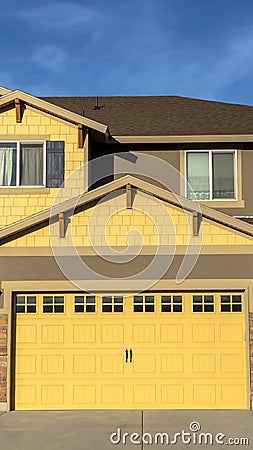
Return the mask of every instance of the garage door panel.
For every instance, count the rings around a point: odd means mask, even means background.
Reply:
[[[215,329],[215,323],[195,323],[193,324],[192,325],[192,342],[195,344],[204,344],[215,343],[216,336]]]
[[[214,405],[218,403],[217,394],[217,385],[213,383],[204,383],[203,381],[198,383],[194,383],[193,388],[193,403],[196,408],[200,408],[207,407],[214,408]]]
[[[185,336],[184,324],[182,323],[162,323],[160,326],[160,340],[161,344],[184,344]]]
[[[226,383],[222,382],[221,387],[221,400],[222,404],[226,405],[227,408],[235,407],[236,408],[243,408],[245,404],[246,400],[246,391],[245,384],[231,380],[231,382],[227,381]]]
[[[97,340],[97,327],[95,324],[91,324],[77,323],[79,324],[74,324],[72,325],[73,331],[73,344],[95,344]]]
[[[121,344],[124,343],[125,335],[125,328],[123,324],[114,324],[110,323],[112,324],[102,324],[101,327],[101,343],[104,344],[111,344],[116,343],[116,342]]]
[[[161,402],[163,407],[168,407],[173,409],[178,408],[183,408],[186,402],[185,401],[185,383],[179,384],[177,380],[173,381],[175,382],[171,381],[170,383],[167,382],[161,383]]]
[[[66,387],[64,384],[59,384],[59,381],[57,385],[49,384],[45,384],[41,386],[41,401],[42,405],[56,405],[59,407],[61,404],[63,408],[64,407],[64,403],[66,403],[65,395],[65,391]]]
[[[37,344],[38,340],[37,325],[33,324],[31,325],[27,323],[28,324],[21,324],[17,323],[17,333],[16,337],[17,345],[18,346],[26,344],[30,345],[31,344]]]
[[[93,384],[84,383],[82,380],[79,385],[74,383],[72,388],[73,390],[73,406],[77,408],[77,409],[82,408],[93,406],[95,409],[97,402],[97,385],[93,383]]]
[[[40,405],[40,399],[38,398],[37,391],[37,386],[36,384],[32,384],[31,380],[29,384],[20,383],[16,384],[15,397],[16,404],[17,404],[19,409],[35,409],[36,405]]]
[[[228,350],[221,354],[220,357],[220,373],[228,379],[242,379],[245,374],[246,359],[246,355],[244,355],[241,353],[237,353],[228,349]]]
[[[96,354],[88,354],[87,352],[83,352],[79,354],[73,354],[72,364],[73,370],[73,374],[77,375],[84,374],[95,374],[97,370],[96,358]]]
[[[242,343],[244,340],[244,328],[242,323],[234,323],[228,322],[230,323],[221,324],[221,343],[228,343],[226,342],[235,343]]]
[[[145,344],[145,343],[149,344],[153,344],[157,342],[156,339],[156,325],[154,324],[150,324],[140,323],[140,322],[133,325],[132,326],[132,334],[131,332],[132,337],[131,341],[135,344]]]
[[[193,374],[201,374],[205,373],[206,374],[210,374],[214,375],[216,373],[217,369],[216,358],[216,354],[211,353],[205,354],[204,355],[202,351],[201,353],[197,353],[192,355],[192,370]]]
[[[29,375],[33,374],[39,373],[39,369],[38,365],[37,356],[33,354],[28,354],[24,350],[24,353],[19,352],[19,356],[16,361],[16,374],[25,376],[26,375],[31,376]]]
[[[133,373],[138,374],[143,374],[148,373],[153,374],[157,373],[157,355],[154,353],[147,353],[149,354],[140,351],[136,351],[134,354],[133,369]]]
[[[136,382],[132,387],[132,397],[133,405],[137,407],[138,408],[142,407],[145,408],[149,407],[149,408],[154,406],[159,402],[158,393],[158,387],[156,382],[152,383],[148,382],[144,379],[142,383]]]

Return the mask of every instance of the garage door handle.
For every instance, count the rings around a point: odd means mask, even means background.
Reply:
[[[130,350],[130,363],[132,363],[133,357],[133,352],[131,348]]]
[[[126,348],[125,352],[126,356],[126,364],[128,361],[128,351]]]

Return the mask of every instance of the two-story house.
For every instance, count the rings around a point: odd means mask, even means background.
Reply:
[[[38,97],[0,87],[0,408],[4,410],[113,409],[251,409],[253,397],[253,203],[252,199],[253,185],[253,107],[178,97]]]

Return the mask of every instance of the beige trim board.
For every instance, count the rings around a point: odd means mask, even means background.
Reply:
[[[36,135],[28,134],[30,135],[12,134],[1,134],[0,136],[1,140],[8,141],[18,141],[23,140],[27,141],[34,140],[38,141],[39,140],[48,140],[50,139],[50,135],[49,134],[45,135]]]
[[[0,230],[0,241],[13,236],[14,240],[16,234],[31,229],[35,225],[44,223],[46,227],[50,218],[58,219],[59,213],[65,213],[70,212],[75,208],[87,205],[102,198],[107,194],[121,189],[125,189],[127,184],[131,184],[131,186],[144,192],[150,194],[167,203],[191,213],[199,209],[199,204],[183,197],[177,196],[175,197],[173,193],[152,184],[129,175],[127,175],[91,191],[85,193],[79,197],[67,200],[59,204],[16,222],[5,227]],[[251,237],[253,237],[253,225],[247,223],[206,206],[201,206],[202,217],[207,219]]]
[[[50,113],[55,116],[65,119],[76,124],[80,123],[87,127],[95,130],[104,134],[107,134],[108,130],[108,126],[97,122],[75,113],[69,111],[61,107],[56,106],[48,102],[21,91],[16,90],[0,98],[0,107],[10,104],[17,98],[25,103],[38,109]]]
[[[6,95],[12,92],[11,90],[2,86],[0,86],[0,95]]]
[[[237,200],[225,201],[221,201],[209,200],[211,201],[206,201],[200,202],[202,206],[203,205],[208,206],[214,208],[229,208],[227,209],[234,208],[241,208],[245,207],[245,201],[243,200]]]
[[[209,143],[224,142],[253,142],[253,134],[237,134],[233,135],[182,135],[152,136],[121,136],[115,135],[111,138],[123,144],[130,143],[191,143]]]
[[[237,254],[240,255],[244,254],[248,255],[253,254],[253,244],[251,245],[210,245],[201,247],[200,255],[208,255],[212,254],[217,255],[233,255]],[[54,256],[51,247],[0,247],[0,257],[9,256],[7,257],[16,256],[24,257],[31,256]],[[100,247],[96,246],[96,252],[92,247],[78,246],[77,245],[76,250],[79,256],[106,256],[108,253],[107,248]],[[141,250],[140,256],[149,255],[155,255],[157,250],[157,246],[146,246]],[[191,254],[191,248],[186,249],[188,247],[181,245],[176,247],[175,255],[180,255]],[[167,255],[169,251],[168,246],[159,246],[159,254],[163,255]],[[69,250],[67,246],[66,249],[61,248],[61,255],[69,256]],[[127,247],[117,246],[113,246],[118,252],[123,251]]]
[[[248,288],[252,290],[253,288],[253,279],[225,279],[227,280],[219,279],[187,279],[182,283],[178,283],[174,280],[166,280],[162,279],[153,284],[148,291],[175,291],[182,292],[187,290],[196,291],[204,290],[209,291],[213,290],[218,291],[222,290],[227,291],[237,290],[244,291]],[[82,290],[69,281],[49,280],[41,281],[3,281],[2,284],[5,294],[6,306],[8,303],[8,293],[13,292],[26,292],[60,291],[72,292],[77,291],[77,292]],[[147,284],[152,282],[154,280],[147,280]],[[110,284],[109,286],[108,292],[110,292]]]
[[[28,188],[30,187],[24,188],[20,188],[16,187],[12,188],[7,188],[1,187],[0,190],[0,195],[12,194],[16,196],[16,195],[25,194],[49,194],[50,192],[50,188]]]

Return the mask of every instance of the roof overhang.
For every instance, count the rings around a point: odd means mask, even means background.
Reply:
[[[179,196],[175,196],[172,192],[156,186],[150,183],[128,175],[89,192],[83,194],[79,197],[72,198],[52,207],[47,209],[0,229],[0,245],[8,240],[14,240],[22,233],[28,234],[36,226],[40,225],[48,226],[50,220],[58,219],[60,213],[65,213],[72,212],[74,207],[76,214],[79,207],[85,206],[89,207],[93,202],[102,198],[106,195],[110,193],[121,189],[125,189],[127,185],[149,194],[167,203],[193,213],[195,211],[199,211],[199,205],[195,202]],[[201,205],[201,211],[202,217],[229,228],[233,230],[238,231],[248,236],[253,237],[253,225],[247,223],[203,205]]]
[[[0,86],[0,96],[8,94],[12,92],[11,90],[4,87]]]
[[[14,90],[16,91],[11,91],[0,97],[0,108],[11,104],[15,102],[15,99],[18,99],[28,105],[57,117],[68,121],[76,125],[81,124],[86,127],[108,136],[109,130],[107,125],[102,124],[78,114],[69,111],[64,108],[54,105],[44,100],[38,98],[31,95],[18,90]]]
[[[191,143],[213,143],[222,142],[226,143],[233,142],[253,142],[253,134],[234,134],[232,135],[178,135],[156,136],[119,136],[115,135],[110,138],[115,141],[122,144],[127,144],[131,143],[135,144],[140,143],[180,143],[184,144]]]

